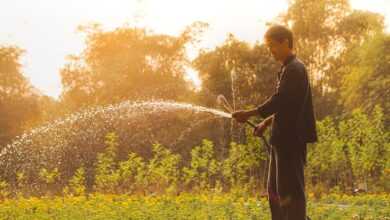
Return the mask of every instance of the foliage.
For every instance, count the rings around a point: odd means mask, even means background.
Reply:
[[[351,9],[350,5],[348,0],[292,0],[286,13],[281,15],[279,19],[282,22],[290,26],[294,34],[294,40],[295,50],[301,60],[306,64],[313,88],[314,101],[316,116],[320,119],[332,114],[338,115],[343,109],[343,105],[339,101],[342,92],[344,91],[341,86],[342,79],[348,73],[341,70],[352,61],[345,58],[346,54],[374,36],[383,32],[384,28],[383,17],[380,15],[372,12],[355,10]]]
[[[368,112],[373,111],[376,105],[379,105],[383,108],[387,127],[390,123],[389,114],[389,96],[390,92],[388,86],[390,82],[390,76],[389,72],[390,64],[390,58],[388,54],[390,53],[390,36],[385,34],[379,34],[364,42],[360,47],[353,48],[346,56],[348,65],[344,66],[342,69],[345,74],[342,82],[342,99],[344,106],[347,111],[351,111],[356,108],[361,108]]]
[[[39,95],[35,89],[31,85],[22,72],[21,69],[20,59],[24,51],[18,47],[4,46],[0,45],[0,150],[5,144],[9,143],[12,138],[19,134],[25,129],[31,128],[39,118],[38,103],[38,99]]]
[[[201,193],[199,194],[182,194],[178,196],[170,196],[166,195],[158,196],[135,196],[121,195],[95,194],[88,197],[80,196],[76,197],[72,196],[48,198],[49,197],[39,198],[23,198],[12,200],[6,200],[0,203],[0,219],[72,219],[76,220],[83,219],[151,219],[155,220],[172,219],[235,219],[239,220],[256,219],[270,219],[270,215],[268,205],[266,198],[248,197],[237,197],[232,194],[219,194]],[[370,219],[383,220],[388,219],[390,214],[389,205],[389,194],[384,194],[356,196],[348,196],[337,194],[332,194],[317,201],[313,201],[310,197],[308,204],[308,215],[313,219],[332,219],[336,220],[349,219]]]
[[[220,164],[215,158],[213,146],[213,143],[208,140],[203,140],[201,145],[193,148],[191,152],[191,162],[190,167],[184,167],[183,171],[186,184],[192,183],[198,190],[207,190],[211,189],[212,185],[212,181],[217,174],[220,170]]]
[[[178,214],[172,210],[179,209],[179,214],[190,217],[195,216],[246,219],[265,218],[263,202],[236,199],[261,192],[259,185],[264,184],[267,166],[267,152],[260,140],[252,135],[250,130],[233,123],[221,123],[221,129],[216,129],[215,121],[205,126],[195,127],[212,118],[199,118],[188,112],[173,114],[161,111],[147,119],[144,114],[134,119],[134,126],[129,128],[127,122],[119,125],[117,131],[106,134],[110,127],[92,129],[99,119],[92,116],[84,126],[77,120],[67,132],[76,135],[75,139],[62,139],[51,153],[43,143],[40,149],[27,145],[24,152],[10,150],[11,157],[0,162],[9,165],[0,170],[0,212],[0,218],[70,218],[75,219],[98,215],[97,219],[123,219],[129,212],[129,218],[161,216],[165,220]],[[352,10],[347,0],[291,0],[287,12],[279,17],[279,21],[290,26],[294,33],[296,52],[308,68],[313,88],[318,131],[320,142],[309,146],[306,173],[308,191],[322,201],[308,205],[315,219],[368,218],[388,218],[388,195],[367,195],[359,197],[341,196],[332,192],[351,194],[357,187],[371,193],[390,192],[389,73],[390,35],[384,31],[384,18],[372,12]],[[200,22],[192,25],[177,36],[157,34],[142,28],[120,27],[111,31],[104,31],[98,26],[80,27],[81,31],[87,34],[85,49],[81,54],[69,56],[67,64],[60,71],[62,83],[64,89],[59,102],[43,95],[33,88],[22,73],[20,60],[24,51],[17,47],[0,46],[0,150],[15,137],[40,122],[89,107],[129,100],[167,99],[196,103],[206,106],[215,106],[217,95],[223,94],[236,109],[252,108],[274,92],[276,75],[279,68],[263,44],[252,45],[229,34],[224,42],[212,50],[202,50],[192,62],[187,58],[186,47],[195,42],[207,25]],[[231,191],[227,198],[200,196],[138,198],[115,196],[109,194],[179,194],[185,192],[219,192]],[[190,83],[185,80],[186,68],[191,64],[199,73],[203,88],[196,94]],[[172,147],[183,127],[194,130],[191,137],[183,136],[188,141]],[[23,199],[35,195],[58,195],[61,191],[66,195],[60,198]],[[38,142],[49,139],[44,132],[37,132]],[[87,131],[93,133],[89,138],[75,131]],[[186,119],[190,117],[197,121],[194,125]],[[35,151],[40,157],[29,157]],[[199,138],[206,138],[199,144]]]
[[[93,105],[100,104],[114,103],[129,99],[135,100],[156,99],[169,99],[184,100],[187,95],[191,95],[191,85],[184,78],[188,61],[185,52],[185,47],[197,40],[198,35],[208,26],[204,23],[196,22],[189,26],[178,36],[174,36],[163,34],[156,34],[143,28],[120,27],[112,31],[103,31],[98,25],[81,27],[80,31],[87,33],[86,48],[82,54],[69,56],[68,62],[61,71],[62,82],[64,89],[60,99],[68,109],[73,110]]]
[[[120,187],[125,191],[123,192],[132,192],[138,189],[143,189],[144,184],[146,184],[146,183],[147,168],[143,158],[132,152],[128,154],[128,160],[119,162]]]
[[[147,166],[147,170],[148,172],[146,176],[149,186],[155,187],[156,192],[164,192],[164,186],[170,192],[174,193],[176,191],[178,182],[180,177],[179,163],[181,159],[180,155],[173,154],[170,150],[166,148],[159,144],[154,144],[152,149],[153,151],[153,157],[149,162]]]
[[[115,133],[109,133],[106,137],[106,148],[104,153],[100,153],[97,155],[97,159],[95,175],[95,190],[102,192],[108,192],[113,193],[117,187],[120,177],[117,171],[116,156],[118,143],[117,142],[117,137]]]
[[[85,183],[86,185],[85,178],[85,170],[83,167],[79,167],[81,168],[77,169],[73,177],[69,180],[69,184],[64,189],[64,193],[76,196],[81,196],[85,194],[86,190],[86,188]]]
[[[307,176],[312,185],[323,184],[326,188],[330,189],[337,186],[341,187],[341,191],[348,192],[355,188],[362,188],[369,191],[383,190],[387,191],[388,187],[382,178],[389,165],[389,158],[390,148],[389,133],[384,127],[385,121],[382,109],[378,105],[373,112],[369,115],[358,109],[337,123],[329,117],[318,123],[319,142],[314,145],[309,147],[309,163]]]

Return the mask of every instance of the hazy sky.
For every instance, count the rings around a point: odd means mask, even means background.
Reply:
[[[151,29],[156,32],[177,35],[188,25],[197,20],[205,21],[210,24],[210,29],[203,35],[201,47],[212,48],[221,43],[225,40],[227,33],[231,32],[238,38],[254,44],[264,33],[265,23],[287,9],[287,0],[199,0],[86,0],[8,0],[3,2],[0,11],[0,45],[16,45],[26,50],[22,60],[23,72],[33,85],[44,93],[57,98],[61,91],[59,70],[66,62],[65,57],[70,54],[78,54],[84,49],[84,35],[76,31],[78,25],[94,22],[101,23],[104,29],[109,30],[127,23]],[[390,30],[390,0],[351,0],[352,7],[377,12],[385,15],[386,19],[387,30]],[[193,78],[194,74],[188,74]]]

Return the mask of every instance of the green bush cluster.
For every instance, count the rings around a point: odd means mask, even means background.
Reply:
[[[0,197],[4,198],[12,196],[47,195],[63,194],[80,195],[95,192],[115,194],[140,194],[144,195],[159,194],[179,194],[185,192],[227,192],[244,191],[253,195],[261,193],[265,188],[267,169],[267,151],[258,138],[253,137],[248,129],[246,143],[231,143],[227,151],[227,156],[217,155],[213,142],[205,139],[197,146],[193,147],[188,161],[183,160],[182,155],[175,153],[169,148],[157,143],[152,145],[151,156],[147,159],[133,152],[128,153],[125,159],[119,157],[119,149],[118,136],[114,133],[108,133],[105,138],[105,147],[102,152],[98,153],[92,166],[86,164],[75,169],[72,176],[68,178],[62,174],[60,170],[53,166],[49,168],[42,167],[37,171],[38,180],[30,184],[31,177],[26,176],[22,169],[17,172],[13,181],[0,181]],[[376,107],[372,114],[367,114],[358,109],[341,119],[327,118],[318,122],[319,142],[313,145],[308,146],[308,165],[305,172],[308,191],[319,197],[325,193],[352,193],[354,189],[362,189],[368,192],[389,192],[390,150],[389,134],[384,125],[384,117],[381,107]]]

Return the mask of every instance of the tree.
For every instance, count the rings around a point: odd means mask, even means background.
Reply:
[[[216,107],[217,96],[221,94],[225,96],[234,109],[240,109],[253,107],[262,103],[274,90],[277,76],[278,66],[269,53],[266,47],[258,44],[251,46],[247,42],[239,41],[231,33],[223,44],[210,51],[201,51],[197,58],[193,61],[193,65],[199,73],[199,76],[202,81],[202,87],[199,96],[198,102],[205,106]],[[232,140],[236,142],[244,142],[245,130],[240,127],[233,121],[227,129],[225,138],[227,144]]]
[[[200,93],[201,98],[200,102],[205,105],[214,107],[216,98],[219,94],[223,94],[230,103],[236,103],[236,108],[242,108],[248,105],[258,104],[273,92],[278,66],[264,46],[258,44],[251,46],[243,41],[239,41],[231,33],[223,44],[210,51],[201,51],[198,57],[193,62],[195,69],[199,71],[199,76],[202,81],[202,87]]]
[[[386,128],[388,127],[390,122],[389,111],[390,106],[389,99],[390,90],[388,85],[390,84],[390,76],[389,72],[390,66],[390,58],[388,54],[390,54],[390,35],[386,34],[378,34],[366,41],[359,47],[354,48],[346,57],[347,61],[347,65],[343,69],[346,73],[342,82],[342,91],[341,95],[343,104],[346,110],[350,111],[356,108],[361,108],[370,113],[376,105],[380,105],[384,110]]]
[[[32,126],[39,116],[37,101],[39,94],[36,89],[33,88],[21,72],[20,58],[24,51],[17,47],[10,47],[0,46],[0,146],[4,146],[5,144],[9,143],[11,139],[20,134],[25,129]]]
[[[307,65],[313,87],[313,93],[315,105],[316,115],[320,119],[330,114],[338,114],[342,110],[342,106],[339,102],[341,88],[340,83],[344,73],[339,69],[349,63],[344,59],[344,54],[379,32],[383,31],[383,17],[375,13],[358,11],[350,8],[348,0],[321,0],[317,1],[309,0],[291,0],[287,13],[280,17],[281,21],[290,25],[294,34],[294,42],[296,51],[298,55]]]
[[[202,23],[195,23],[189,27],[178,36],[173,36],[161,34],[156,34],[141,28],[120,27],[112,31],[102,31],[98,26],[80,28],[87,33],[86,48],[80,56],[69,56],[69,63],[61,70],[62,82],[64,90],[61,96],[62,100],[74,109],[95,104],[106,104],[126,100],[167,99],[183,101],[192,91],[190,84],[184,79],[185,71],[188,61],[185,51],[186,45],[194,42],[196,37],[206,25]]]

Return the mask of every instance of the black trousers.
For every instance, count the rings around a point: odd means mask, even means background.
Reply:
[[[306,220],[306,202],[304,176],[304,168],[306,164],[306,144],[289,144],[287,145],[273,145],[269,153],[270,160],[267,185],[268,191],[268,198],[271,212],[272,220]]]

